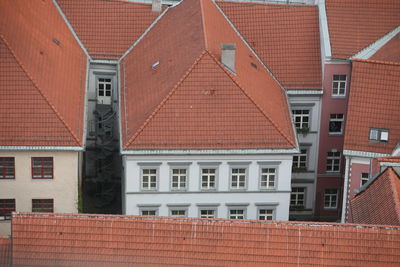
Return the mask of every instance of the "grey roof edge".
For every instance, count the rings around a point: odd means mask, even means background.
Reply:
[[[353,156],[360,157],[369,158],[386,157],[391,155],[389,154],[379,153],[363,151],[349,150],[344,149],[343,151],[343,155],[346,156]]]
[[[355,190],[355,197],[364,192],[368,188],[377,180],[387,171],[388,171],[389,168],[393,170],[394,172],[398,177],[400,180],[400,177],[398,173],[390,166],[388,166],[383,172],[379,172],[376,174],[370,179],[364,185],[359,188]]]

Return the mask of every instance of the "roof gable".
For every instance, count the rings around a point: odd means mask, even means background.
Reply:
[[[2,79],[9,82],[8,88],[10,95],[16,98],[21,98],[30,103],[31,108],[34,109],[36,102],[29,99],[30,94],[27,90],[27,83],[20,86],[19,81],[29,79],[41,96],[45,101],[48,108],[40,110],[45,113],[41,114],[34,110],[30,110],[18,111],[14,109],[15,114],[30,113],[25,116],[37,119],[30,121],[38,123],[34,126],[38,131],[35,139],[30,128],[18,129],[21,131],[19,135],[21,144],[49,146],[57,145],[82,146],[83,142],[84,114],[87,58],[73,36],[55,7],[51,1],[41,1],[37,3],[33,1],[14,1],[6,0],[0,2],[0,18],[1,38],[11,52],[14,59],[22,69],[15,67],[15,61],[11,67],[18,69],[18,76],[8,71],[3,72]],[[27,124],[26,117],[13,118],[21,125]],[[19,143],[7,143],[3,145],[19,145]],[[44,120],[45,117],[54,118],[49,121]],[[19,95],[23,91],[28,95]],[[2,110],[6,115],[10,112]],[[1,60],[11,60],[5,58]]]
[[[163,100],[170,94],[174,87],[181,83],[203,51],[207,51],[212,58],[220,58],[221,43],[235,43],[237,47],[236,52],[236,72],[231,77],[268,119],[268,123],[272,124],[276,131],[280,133],[281,140],[273,144],[267,144],[257,148],[269,148],[282,147],[282,143],[289,143],[290,148],[296,147],[296,141],[292,125],[286,97],[283,90],[272,76],[262,65],[251,51],[244,43],[218,10],[213,2],[206,0],[187,0],[172,8],[165,14],[121,62],[122,101],[124,114],[122,114],[123,140],[125,148],[129,147],[130,141],[138,136],[138,132],[149,134],[147,141],[155,140],[159,143],[164,142],[163,148],[177,147],[162,139],[158,132],[142,130],[146,126],[155,125],[147,123],[151,116]],[[203,83],[212,84],[209,69],[204,68],[203,74],[193,82],[192,86],[201,88]],[[166,133],[171,127],[161,124],[156,127],[162,127],[164,136],[173,136],[172,132]],[[208,115],[200,112],[199,118],[205,121]],[[225,132],[225,124],[219,124],[219,132]],[[248,128],[254,130],[258,126],[247,123]],[[213,141],[208,147],[222,147]],[[247,148],[248,146],[237,144],[234,148]],[[186,132],[188,138],[194,139],[192,133]],[[208,136],[209,140],[216,140],[218,136]],[[230,110],[231,113],[240,113],[240,110]],[[187,96],[185,101],[190,102],[191,96]],[[188,144],[185,149],[196,147]],[[214,60],[214,67],[219,66]],[[205,125],[198,125],[195,127],[205,127]],[[190,93],[190,89],[182,92]],[[247,143],[252,143],[249,139]]]
[[[91,57],[98,59],[118,59],[140,36],[161,13],[151,11],[152,6],[148,3],[140,3],[121,0],[103,1],[105,0],[77,0],[73,1],[67,0],[56,0],[87,50]]]
[[[400,79],[400,64],[383,62],[379,62],[364,60],[353,60],[352,77],[345,134],[344,149],[349,150],[361,151],[390,154],[400,139],[400,121],[397,114],[400,114]],[[386,143],[369,140],[370,128],[381,128],[389,130],[389,141]]]
[[[273,73],[286,89],[322,89],[322,83],[318,10],[316,6],[304,5],[263,4],[259,3],[244,3],[224,1],[218,1],[217,3],[232,22],[244,38]]]
[[[385,35],[396,27],[400,25],[400,1],[396,0],[375,0],[359,1],[337,0],[326,0],[326,7],[331,47],[332,51],[332,57],[344,59],[348,58],[355,54]]]

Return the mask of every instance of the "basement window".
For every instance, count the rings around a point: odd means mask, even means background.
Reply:
[[[374,141],[384,142],[388,142],[389,136],[389,130],[385,129],[372,128],[370,129],[369,140]]]

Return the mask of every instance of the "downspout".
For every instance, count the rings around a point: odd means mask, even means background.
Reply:
[[[342,212],[341,219],[341,223],[345,223],[346,221],[347,211],[348,205],[347,205],[349,193],[349,177],[350,169],[351,157],[346,156],[345,178],[344,182],[343,190]]]

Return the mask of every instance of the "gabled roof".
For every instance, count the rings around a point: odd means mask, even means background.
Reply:
[[[170,8],[121,62],[121,100],[122,122],[122,141],[124,149],[225,149],[250,148],[291,149],[297,146],[285,93],[274,78],[262,65],[251,51],[242,41],[220,12],[213,2],[206,0],[185,0],[175,7]],[[231,72],[219,62],[222,43],[236,43],[236,73]]]
[[[400,63],[381,62],[368,60],[353,60],[352,77],[348,108],[348,115],[346,125],[344,149],[377,153],[390,154],[400,140],[400,120],[398,116],[400,113]],[[370,128],[381,128],[389,130],[389,142],[385,143],[373,141],[369,140]]]
[[[17,266],[153,266],[398,266],[400,262],[400,227],[326,223],[235,220],[213,219],[155,217],[76,214],[56,214],[18,213],[13,215],[12,222],[13,263]]]
[[[332,56],[334,58],[346,59],[352,56],[389,32],[400,25],[400,1],[396,0],[376,0],[360,1],[338,0],[326,0],[325,4],[327,16]]]
[[[81,147],[83,144],[86,73],[87,58],[69,30],[52,1],[35,1],[25,0],[17,1],[5,0],[0,2],[0,47],[1,53],[0,62],[0,128],[0,146],[56,146]]]
[[[217,3],[232,22],[241,34],[286,89],[322,89],[322,83],[318,10],[317,6],[305,5],[294,5],[251,3],[246,3],[222,1],[218,1]]]
[[[100,59],[104,58],[109,59],[117,59],[134,43],[160,14],[159,12],[151,12],[152,7],[150,3],[141,3],[124,0],[62,0],[56,0],[71,25],[92,58]]]
[[[372,60],[385,61],[396,62],[400,63],[400,33],[399,33],[388,42],[373,55],[370,59]]]
[[[360,192],[351,200],[351,206],[353,221],[355,223],[369,224],[400,225],[400,176],[390,167],[373,180]]]

